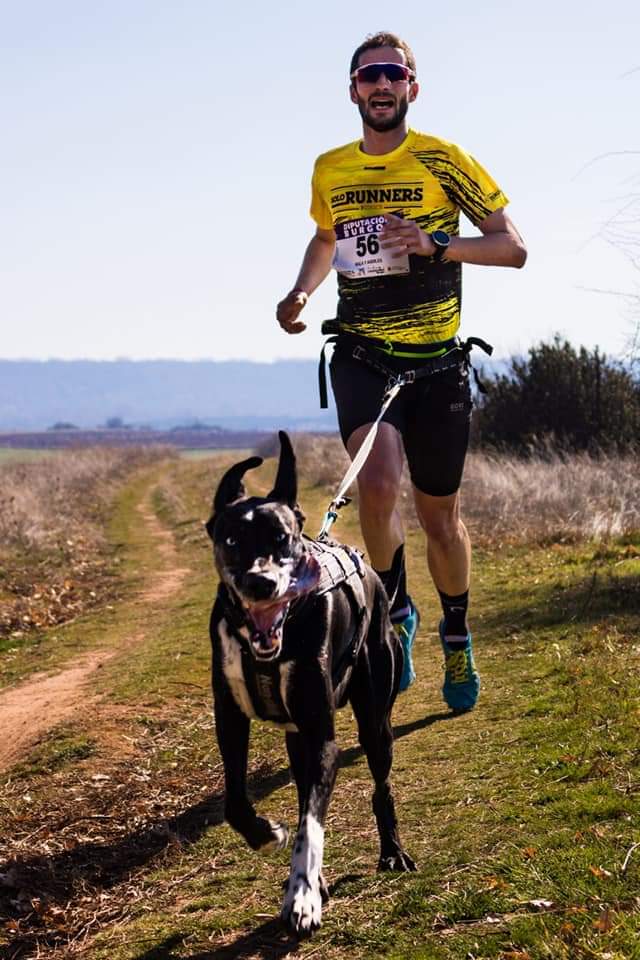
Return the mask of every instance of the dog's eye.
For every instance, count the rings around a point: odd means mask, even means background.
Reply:
[[[237,541],[234,537],[230,536],[228,536],[225,540],[225,545],[229,546],[230,547],[234,547],[237,545]]]
[[[284,532],[280,531],[282,532],[277,533],[275,538],[277,543],[281,543],[285,542],[288,538],[288,535]]]

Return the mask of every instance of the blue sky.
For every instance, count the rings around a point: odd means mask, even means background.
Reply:
[[[317,355],[321,320],[334,314],[336,282],[331,275],[307,307],[308,333],[288,338],[273,321],[275,303],[292,284],[313,225],[308,215],[310,173],[316,154],[359,136],[359,118],[346,93],[350,52],[368,32],[388,28],[406,37],[416,55],[422,91],[409,116],[413,126],[461,144],[487,167],[511,199],[509,211],[530,247],[525,271],[465,267],[462,332],[489,338],[503,356],[559,331],[575,342],[620,354],[631,331],[632,317],[623,300],[590,289],[634,291],[637,274],[603,234],[603,227],[640,184],[640,152],[600,157],[610,152],[640,150],[637,103],[640,95],[639,11],[637,1],[531,3],[461,0],[456,5],[418,2],[351,4],[329,0],[320,6],[159,0],[0,3],[0,116],[4,142],[0,157],[0,357],[273,359]]]

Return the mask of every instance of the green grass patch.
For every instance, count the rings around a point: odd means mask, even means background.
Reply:
[[[91,757],[96,753],[96,740],[67,728],[58,728],[47,737],[46,741],[33,750],[27,760],[12,767],[10,774],[11,780],[25,780],[58,771],[66,766]]]
[[[0,465],[5,463],[26,462],[30,462],[42,460],[52,456],[59,456],[61,452],[59,449],[6,448],[7,447],[0,447]]]

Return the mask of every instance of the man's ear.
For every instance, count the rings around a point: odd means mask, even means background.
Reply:
[[[352,81],[349,86],[349,93],[350,99],[352,103],[357,104],[358,100],[357,92],[355,86]]]
[[[411,102],[415,101],[418,95],[420,89],[419,85],[417,81],[413,81],[410,86],[408,97],[408,101]]]

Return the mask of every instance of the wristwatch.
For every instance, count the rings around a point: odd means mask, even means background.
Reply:
[[[451,239],[450,235],[443,230],[435,230],[429,235],[436,248],[432,258],[437,261],[441,261],[448,249]]]

